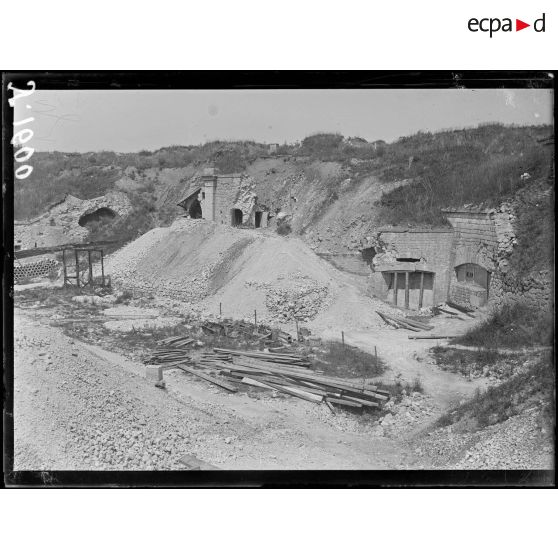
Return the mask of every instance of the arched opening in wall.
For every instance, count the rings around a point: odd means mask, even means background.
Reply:
[[[371,247],[361,250],[361,255],[363,260],[370,266],[372,265],[372,261],[376,254],[376,252],[375,248]]]
[[[488,301],[488,297],[490,285],[490,272],[480,265],[473,263],[465,263],[455,267],[455,273],[457,281],[451,291],[451,297],[453,301],[464,305],[467,307],[477,307],[484,306]]]
[[[238,226],[242,225],[243,217],[242,210],[236,208],[231,210],[231,225],[234,226]]]
[[[256,211],[255,214],[255,228],[259,228],[261,227],[262,219],[262,212],[260,211]]]
[[[107,207],[103,207],[98,209],[93,212],[82,215],[79,219],[78,224],[83,227],[97,223],[108,221],[114,219],[117,215],[114,211]]]
[[[201,219],[202,217],[202,209],[200,201],[196,198],[190,205],[188,209],[188,213],[191,218],[194,219]]]

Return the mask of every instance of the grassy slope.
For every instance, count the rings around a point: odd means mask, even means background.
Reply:
[[[534,180],[547,174],[550,162],[551,151],[537,143],[537,139],[546,137],[552,132],[550,127],[506,127],[499,125],[485,125],[477,128],[436,133],[419,133],[376,148],[371,144],[352,145],[338,134],[318,134],[304,139],[300,144],[280,146],[272,168],[267,176],[258,177],[259,188],[273,190],[273,200],[282,200],[288,205],[293,176],[304,174],[304,180],[297,193],[299,210],[304,214],[302,231],[310,227],[339,198],[353,196],[355,189],[362,180],[375,176],[384,182],[413,178],[414,185],[401,187],[384,193],[378,203],[374,219],[377,224],[408,224],[439,225],[445,222],[440,209],[446,206],[473,203],[493,204],[515,194],[522,184],[518,177],[524,172],[529,172]],[[215,166],[220,173],[244,172],[268,153],[266,145],[247,142],[213,142],[200,146],[173,146],[156,151],[125,154],[106,152],[81,154],[35,153],[35,171],[15,192],[15,219],[25,219],[40,214],[49,205],[69,193],[82,198],[91,198],[106,193],[129,165],[138,169],[138,180],[143,184],[133,201],[138,207],[138,214],[126,224],[126,231],[139,223],[137,234],[156,223],[163,224],[174,215],[166,205],[157,208],[158,185],[146,179],[142,171],[149,169],[182,168],[189,166],[200,170],[207,165]],[[326,176],[320,176],[319,166],[337,165],[338,171]],[[538,221],[535,217],[525,228],[533,228]],[[170,215],[159,215],[167,210]]]

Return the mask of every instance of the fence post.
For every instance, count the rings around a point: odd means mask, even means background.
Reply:
[[[254,312],[254,316],[255,326],[257,329],[257,312],[255,308]]]

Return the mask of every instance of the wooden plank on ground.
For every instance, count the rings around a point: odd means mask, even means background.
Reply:
[[[203,372],[187,366],[178,364],[177,367],[182,370],[186,372],[190,373],[208,381],[225,389],[232,392],[238,392],[237,388],[231,384],[223,380],[221,380]]]
[[[362,408],[362,404],[351,401],[335,398],[331,397],[327,397],[326,400],[327,401],[333,404],[351,407],[358,408]]]
[[[319,403],[323,401],[323,397],[301,390],[281,385],[263,382],[250,378],[244,377],[241,383],[246,383],[250,385],[254,385],[258,387],[265,387],[269,389],[274,389],[306,400],[312,402]]]

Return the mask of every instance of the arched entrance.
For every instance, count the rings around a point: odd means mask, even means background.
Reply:
[[[487,304],[490,284],[490,272],[480,265],[473,263],[465,263],[455,267],[455,272],[457,281],[456,288],[452,290],[452,294],[462,299],[455,302],[460,302],[475,307],[482,306]]]
[[[80,226],[85,227],[90,224],[102,221],[113,220],[117,215],[114,211],[107,207],[102,207],[92,212],[83,215],[79,218],[78,223]]]
[[[242,210],[236,208],[231,210],[231,225],[234,226],[238,226],[242,225],[243,219],[243,215]]]

